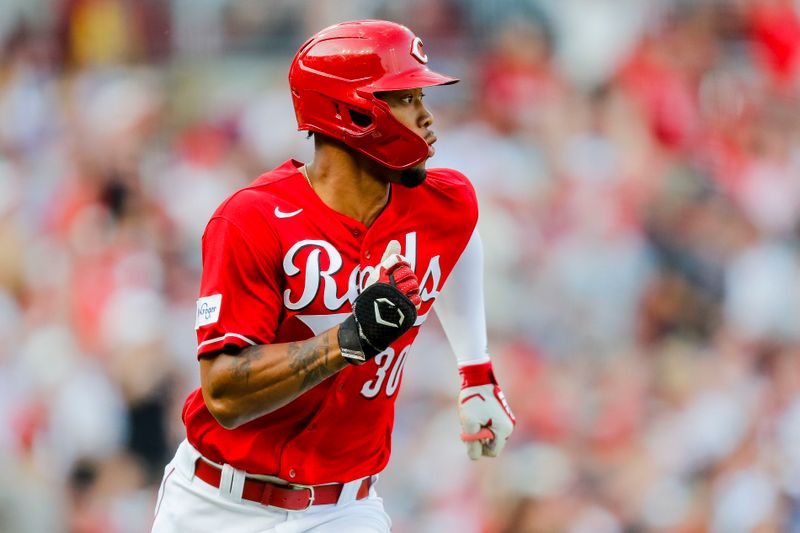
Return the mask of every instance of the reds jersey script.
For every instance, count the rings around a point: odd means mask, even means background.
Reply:
[[[203,238],[203,276],[197,310],[198,357],[234,347],[305,340],[341,323],[351,311],[351,305],[368,275],[392,239],[397,240],[420,281],[422,303],[415,326],[376,358],[360,366],[348,366],[284,407],[230,431],[220,426],[206,408],[200,389],[189,395],[182,412],[189,442],[207,458],[255,474],[270,474],[295,483],[314,484],[349,481],[380,472],[389,461],[394,407],[407,354],[436,297],[472,235],[477,219],[477,204],[473,188],[464,176],[450,169],[431,169],[424,184],[412,189],[393,184],[388,204],[369,228],[323,204],[297,169],[303,164],[292,159],[228,198],[210,219]],[[438,354],[420,354],[416,357],[432,357]]]

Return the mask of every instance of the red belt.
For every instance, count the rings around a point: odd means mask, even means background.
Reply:
[[[311,486],[307,485],[280,485],[268,481],[246,477],[244,483],[242,498],[251,501],[288,510],[297,511],[307,510],[311,505],[336,504],[344,487],[342,483]],[[215,487],[219,487],[222,473],[221,469],[199,458],[195,464],[195,475],[205,482]],[[361,500],[368,496],[372,478],[367,477],[362,481],[356,494],[356,499]]]

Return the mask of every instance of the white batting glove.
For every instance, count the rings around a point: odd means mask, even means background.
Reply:
[[[462,430],[461,439],[466,444],[469,459],[476,460],[482,456],[496,457],[502,450],[516,423],[515,418],[494,376],[491,362],[465,366],[458,369],[463,379],[459,397],[459,414]]]

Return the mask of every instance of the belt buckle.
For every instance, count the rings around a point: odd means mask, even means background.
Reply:
[[[313,485],[309,485],[297,484],[293,483],[288,486],[293,490],[309,490],[309,498],[308,503],[305,508],[296,510],[295,512],[300,512],[307,511],[312,506],[315,499],[315,488]]]

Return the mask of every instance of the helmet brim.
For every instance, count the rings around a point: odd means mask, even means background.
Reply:
[[[363,88],[371,93],[387,91],[403,90],[407,89],[446,85],[457,83],[459,79],[444,75],[425,68],[400,73],[390,76],[386,76]]]

